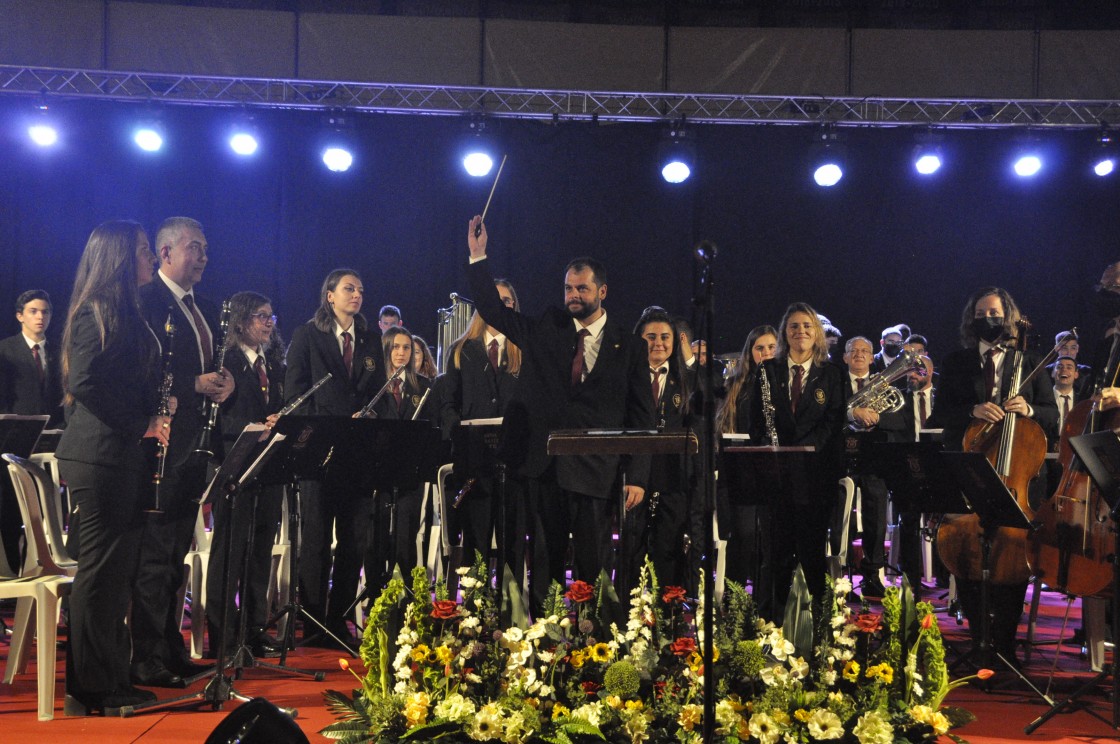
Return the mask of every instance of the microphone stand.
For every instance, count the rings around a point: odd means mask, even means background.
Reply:
[[[703,485],[703,536],[704,610],[702,620],[704,638],[702,653],[704,673],[703,706],[703,742],[713,742],[715,734],[715,697],[716,681],[713,660],[715,546],[713,532],[715,521],[715,454],[716,438],[715,425],[714,330],[714,281],[712,263],[717,254],[717,246],[709,241],[702,241],[694,248],[694,256],[700,266],[696,293],[693,300],[699,346],[698,353],[707,349],[707,363],[700,366],[699,372],[704,431],[701,440],[704,444],[702,452],[704,480]]]

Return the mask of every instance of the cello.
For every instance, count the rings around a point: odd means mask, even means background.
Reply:
[[[982,580],[982,537],[987,537],[990,545],[990,582],[995,585],[1012,585],[1027,582],[1032,574],[1027,561],[1027,529],[1002,526],[984,536],[979,514],[946,515],[938,531],[937,547],[940,557],[953,575],[978,582]],[[1030,482],[1040,472],[1047,450],[1047,441],[1044,429],[1036,422],[1012,412],[1007,412],[1000,422],[973,420],[963,436],[963,450],[967,452],[983,452],[1028,518],[1033,517],[1028,495]],[[1013,364],[1007,400],[1019,396],[1023,382],[1022,368],[1029,322],[1025,318],[1018,321],[1013,351]]]
[[[1063,468],[1062,477],[1054,494],[1039,510],[1036,516],[1038,527],[1031,536],[1028,560],[1037,577],[1051,587],[1074,596],[1111,596],[1113,568],[1110,558],[1115,548],[1110,508],[1070,445],[1070,437],[1120,427],[1120,409],[1104,412],[1099,411],[1099,397],[1104,387],[1116,384],[1117,358],[1120,351],[1120,334],[1113,338],[1108,364],[1094,386],[1092,398],[1077,403],[1067,416],[1060,436],[1059,459]]]

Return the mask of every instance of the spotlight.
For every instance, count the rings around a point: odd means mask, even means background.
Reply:
[[[1042,162],[1039,156],[1034,153],[1025,153],[1018,156],[1013,165],[1014,172],[1021,177],[1032,177],[1038,173],[1042,167]]]
[[[1115,170],[1117,163],[1118,155],[1117,148],[1112,135],[1106,125],[1103,125],[1096,138],[1096,146],[1092,160],[1093,172],[1100,177],[1111,175]]]
[[[689,179],[695,164],[695,149],[694,136],[691,130],[686,128],[683,119],[678,123],[672,125],[666,134],[660,146],[659,158],[661,177],[670,184],[681,184]]]
[[[488,176],[494,167],[494,148],[491,136],[487,134],[488,123],[484,118],[471,118],[468,124],[468,133],[462,147],[462,165],[467,174],[476,178]]]
[[[229,145],[233,152],[240,156],[251,156],[258,150],[259,144],[255,135],[248,131],[236,131],[229,137]]]
[[[323,150],[322,159],[325,166],[332,172],[345,172],[353,165],[353,156],[351,152],[344,147],[338,146],[329,146]]]
[[[810,150],[810,159],[814,182],[821,187],[833,187],[843,179],[846,156],[846,152],[835,129],[827,127],[818,132],[817,141]]]
[[[50,114],[47,102],[44,98],[35,107],[36,111],[27,130],[29,138],[37,145],[44,148],[53,146],[58,142],[59,136],[58,131]]]
[[[163,142],[163,138],[160,131],[157,127],[150,125],[145,125],[134,131],[133,138],[135,144],[142,150],[146,152],[157,152],[162,148]]]

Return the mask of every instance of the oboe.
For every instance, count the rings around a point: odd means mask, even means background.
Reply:
[[[216,426],[219,413],[219,405],[208,397],[204,397],[202,403],[202,415],[204,419],[204,424],[200,431],[196,446],[192,455],[207,461],[214,456],[211,441],[213,430]],[[220,332],[212,371],[220,374],[223,370],[226,351],[226,340],[231,312],[231,302],[227,299],[222,305],[220,320]]]
[[[282,416],[289,415],[305,402],[323,385],[332,378],[333,374],[328,372],[326,375],[313,384],[311,388],[280,410],[277,416]]]
[[[772,402],[770,385],[765,369],[760,365],[758,372],[760,376],[761,388],[761,404],[770,446],[778,447],[779,443],[775,425],[775,408]]]
[[[173,345],[176,329],[173,319],[173,311],[169,307],[169,313],[165,325],[165,338],[163,351],[161,384],[159,390],[159,402],[157,408],[157,416],[171,416],[170,401],[173,379],[171,368],[173,353]],[[161,496],[161,486],[165,471],[166,458],[168,445],[160,442],[157,449],[157,462],[156,471],[153,477],[154,493],[154,502],[152,508],[145,510],[154,513],[162,513]]]

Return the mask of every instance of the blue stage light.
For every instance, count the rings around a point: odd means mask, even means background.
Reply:
[[[229,138],[229,145],[233,152],[241,156],[251,156],[257,152],[259,145],[257,138],[251,133],[244,131],[237,131]]]
[[[146,126],[137,129],[134,133],[133,138],[136,145],[142,150],[146,152],[157,152],[162,148],[163,142],[163,138],[160,132],[154,127]]]
[[[1093,167],[1093,170],[1096,175],[1102,177],[1110,175],[1114,172],[1116,164],[1116,158],[1103,158],[1096,163]]]
[[[463,158],[462,163],[465,170],[471,177],[483,177],[488,175],[491,171],[493,167],[493,158],[487,153],[480,150],[477,150],[467,153]]]
[[[668,162],[662,167],[661,172],[663,179],[667,182],[673,184],[680,184],[687,180],[691,174],[691,169],[687,162],[680,159],[673,159]]]
[[[826,187],[830,187],[835,185],[843,178],[843,171],[840,165],[835,162],[826,162],[817,167],[814,172],[814,180],[819,186]]]
[[[331,146],[324,149],[322,156],[323,163],[331,172],[345,172],[352,166],[354,158],[352,154],[348,149],[338,146]]]
[[[922,175],[931,175],[937,172],[940,168],[942,164],[940,156],[935,153],[926,153],[919,156],[914,163],[915,170]]]
[[[59,138],[58,132],[52,125],[44,123],[37,123],[28,127],[28,134],[31,140],[37,145],[41,147],[49,147],[55,145]]]
[[[1034,154],[1025,154],[1019,156],[1014,163],[1013,168],[1016,174],[1021,177],[1031,177],[1037,174],[1042,168],[1042,162],[1039,156]]]

